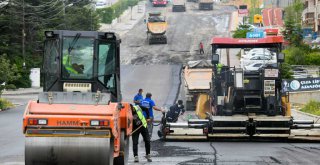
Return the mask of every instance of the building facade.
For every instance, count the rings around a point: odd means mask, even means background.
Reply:
[[[304,0],[304,9],[302,14],[302,18],[303,22],[302,21],[303,28],[307,28],[314,29],[312,30],[318,34],[320,33],[320,0]]]
[[[283,8],[287,7],[292,3],[293,3],[294,0],[264,0],[264,8]]]

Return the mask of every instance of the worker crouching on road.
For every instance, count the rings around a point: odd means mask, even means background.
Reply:
[[[148,162],[152,162],[151,156],[150,153],[150,138],[147,127],[147,120],[151,120],[149,118],[149,111],[147,108],[141,107],[138,105],[132,106],[131,104],[131,107],[133,115],[133,131],[132,138],[133,144],[134,162],[139,162],[138,151],[139,135],[141,134],[145,143],[146,156],[145,156]],[[144,116],[143,112],[145,112],[147,117]]]
[[[170,107],[169,111],[167,113],[166,118],[167,122],[177,122],[178,119],[180,115],[183,115],[185,111],[184,107],[183,102],[182,100],[178,100],[178,102]]]

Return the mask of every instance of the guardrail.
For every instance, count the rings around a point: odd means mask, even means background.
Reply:
[[[301,65],[293,65],[291,66],[294,74],[293,75],[294,78],[310,78],[314,77],[312,78],[320,77],[320,66]]]

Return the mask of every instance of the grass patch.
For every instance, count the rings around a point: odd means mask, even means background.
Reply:
[[[312,100],[308,102],[301,110],[301,111],[312,114],[320,116],[320,102],[319,102]]]
[[[3,98],[0,98],[0,109],[2,110],[14,107],[14,105],[9,101]]]

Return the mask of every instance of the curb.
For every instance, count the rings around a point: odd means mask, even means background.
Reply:
[[[301,114],[311,117],[315,118],[319,118],[320,120],[320,116],[315,115],[308,113],[300,111],[300,110],[293,109],[291,110]]]
[[[11,109],[16,107],[16,105],[15,105],[12,107],[4,109],[0,109],[0,112],[3,112]]]
[[[23,93],[3,93],[2,96],[9,96],[22,95],[33,95],[41,93],[39,92],[27,92]]]
[[[6,111],[10,110],[14,108],[15,108],[29,104],[27,103],[28,104],[21,103],[11,103],[14,105],[12,107],[4,109],[0,109],[0,113]],[[23,110],[24,110],[24,109],[23,108]]]

